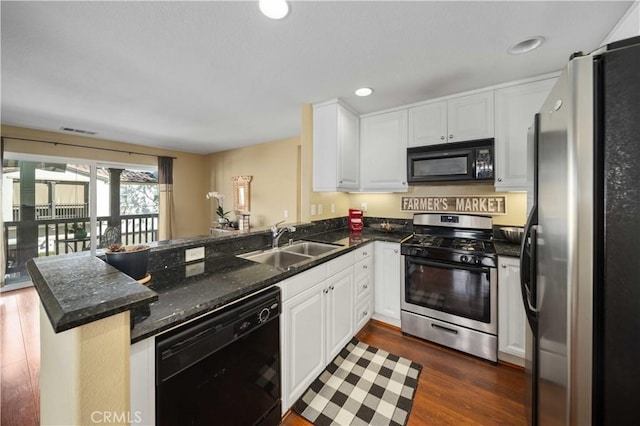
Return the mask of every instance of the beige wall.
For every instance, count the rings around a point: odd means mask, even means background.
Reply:
[[[5,151],[72,158],[76,158],[109,162],[149,165],[157,166],[157,160],[154,156],[167,156],[178,157],[174,161],[174,196],[176,220],[176,237],[180,238],[198,235],[207,234],[210,220],[207,215],[207,204],[204,196],[208,189],[207,183],[208,169],[206,165],[206,156],[99,139],[36,130],[4,125],[2,125],[2,135],[5,139]],[[69,143],[85,146],[135,151],[153,155],[147,156],[82,148],[15,140],[10,137],[33,139]]]
[[[296,222],[300,220],[299,206],[300,182],[300,138],[296,137],[207,155],[206,161],[209,179],[207,189],[202,195],[209,191],[217,191],[225,195],[223,205],[224,211],[232,211],[230,218],[236,218],[233,209],[232,176],[249,175],[253,177],[250,186],[250,220],[252,228],[271,225],[282,220],[289,222]],[[217,218],[215,212],[217,200],[207,200],[207,209],[209,222],[214,223]],[[288,213],[288,218],[283,217],[286,209]]]

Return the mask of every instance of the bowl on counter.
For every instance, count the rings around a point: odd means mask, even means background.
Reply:
[[[375,230],[385,232],[394,232],[402,230],[405,228],[405,225],[395,224],[387,222],[381,222],[383,223],[378,223],[370,224],[367,226]]]
[[[500,229],[506,240],[511,243],[520,244],[522,240],[524,233],[524,229],[517,227],[502,227]]]

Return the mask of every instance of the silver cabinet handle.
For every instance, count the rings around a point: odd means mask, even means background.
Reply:
[[[394,249],[394,253],[398,254],[396,253],[398,253],[398,249]]]
[[[500,177],[496,180],[498,180],[498,182],[502,182],[502,178]]]
[[[334,290],[334,286],[332,284],[330,287],[331,290]]]
[[[368,269],[368,266],[367,265],[363,265],[363,269],[366,269],[364,270]]]
[[[364,289],[367,289],[368,287],[367,283],[366,285],[365,283],[363,286]]]
[[[445,138],[445,136],[441,136],[441,138],[439,139],[444,140]]]
[[[368,311],[364,311],[363,313],[363,317],[366,317],[368,315]]]
[[[369,254],[367,252],[363,252],[363,256],[367,256]]]
[[[449,136],[450,140],[451,139],[454,137],[451,133]]]
[[[406,185],[407,183],[406,182],[402,182],[402,185]]]
[[[501,267],[505,269],[507,268],[507,265],[506,264],[502,264]]]
[[[329,290],[329,288],[325,288],[323,291],[323,293],[328,294]]]

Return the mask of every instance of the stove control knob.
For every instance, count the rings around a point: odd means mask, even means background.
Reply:
[[[481,261],[480,257],[476,256],[474,256],[473,259],[473,263],[476,264],[480,264],[481,262]]]
[[[463,255],[460,257],[460,261],[464,263],[468,263],[469,261],[469,259],[467,255]]]

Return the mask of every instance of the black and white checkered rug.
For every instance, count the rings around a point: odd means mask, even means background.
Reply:
[[[405,425],[409,415],[422,366],[409,360],[360,342],[354,337],[294,405],[294,410],[315,425]]]

